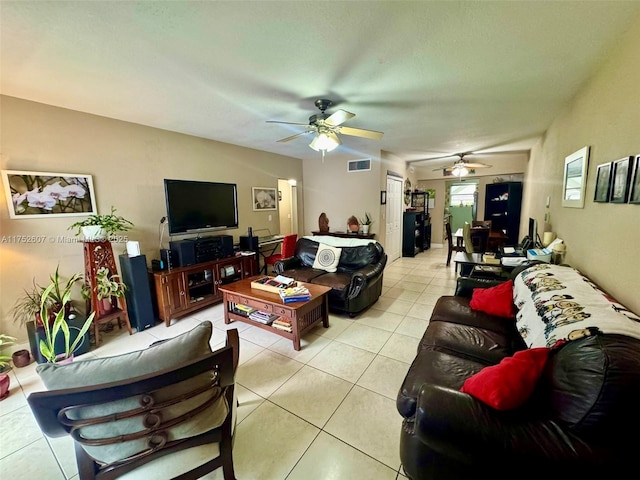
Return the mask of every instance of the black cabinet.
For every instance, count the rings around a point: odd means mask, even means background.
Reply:
[[[403,221],[403,235],[402,254],[406,257],[412,257],[421,252],[425,249],[425,220],[426,214],[421,211],[409,211],[404,212]]]
[[[492,220],[491,230],[502,231],[507,237],[504,245],[515,246],[519,242],[518,238],[521,214],[522,194],[522,182],[500,182],[486,185],[485,208],[485,220]]]

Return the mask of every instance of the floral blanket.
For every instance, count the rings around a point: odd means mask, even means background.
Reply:
[[[620,334],[640,339],[640,317],[627,309],[601,290],[587,278],[573,268],[549,264],[537,264],[525,270],[517,276],[514,282],[514,303],[518,310],[516,317],[518,330],[528,347],[551,347],[559,340],[570,340],[597,333]]]

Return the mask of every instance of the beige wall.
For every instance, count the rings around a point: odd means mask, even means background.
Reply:
[[[371,150],[356,153],[339,149],[327,154],[323,162],[319,153],[316,159],[307,160],[303,161],[304,175],[304,210],[305,214],[304,235],[310,235],[319,228],[318,220],[321,213],[325,212],[329,220],[329,230],[334,231],[347,231],[347,219],[354,214],[359,219],[364,217],[365,212],[369,212],[374,220],[369,232],[378,234],[381,229],[379,197],[379,191],[376,187],[379,178],[381,165],[379,151]],[[371,171],[347,172],[347,160],[371,158]]]
[[[597,165],[640,153],[640,38],[637,34],[640,23],[638,19],[593,78],[581,89],[571,104],[558,116],[539,143],[532,151],[530,165],[526,174],[523,205],[526,215],[537,218],[539,223],[545,219],[545,199],[550,196],[550,221],[552,228],[567,245],[566,262],[579,269],[635,313],[640,313],[640,205],[601,203],[593,203]],[[561,195],[564,158],[585,146],[591,147],[584,209],[561,207]]]
[[[302,185],[302,162],[296,159],[78,112],[2,96],[0,100],[2,126],[0,165],[1,169],[86,174],[92,174],[99,214],[107,212],[113,204],[119,213],[133,222],[135,227],[128,235],[130,239],[139,241],[148,263],[159,255],[159,219],[166,214],[163,185],[164,177],[238,183],[239,229],[219,232],[232,235],[236,241],[251,226],[255,229],[268,228],[274,233],[279,231],[279,221],[276,212],[253,212],[251,200],[251,186],[277,186],[277,178],[295,179]],[[45,284],[58,263],[64,276],[83,271],[82,244],[55,241],[42,244],[0,243],[0,332],[14,335],[24,342],[27,333],[8,319],[7,312],[23,289],[30,286],[34,277],[38,283]],[[0,238],[21,235],[43,235],[47,237],[74,237],[67,227],[80,217],[10,220],[3,190],[0,202]],[[114,244],[114,254],[123,253],[125,244]]]

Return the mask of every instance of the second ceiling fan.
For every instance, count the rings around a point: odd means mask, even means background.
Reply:
[[[435,160],[448,158],[457,156],[459,159],[452,166],[443,168],[437,168],[433,171],[445,170],[444,171],[452,174],[452,175],[460,177],[468,175],[471,169],[482,168],[489,168],[493,165],[489,165],[482,163],[474,163],[466,161],[464,157],[468,155],[476,155],[472,152],[464,152],[451,155],[439,157],[432,158],[429,160]]]
[[[342,143],[338,135],[341,134],[377,140],[382,139],[383,133],[376,131],[343,126],[342,124],[356,115],[341,109],[340,109],[329,115],[325,112],[333,103],[327,99],[316,99],[315,104],[320,110],[320,114],[310,115],[308,123],[298,123],[270,120],[266,123],[274,123],[303,126],[306,127],[305,131],[278,140],[278,142],[287,142],[299,137],[312,133],[316,134],[309,145],[309,147],[324,154],[333,150]]]

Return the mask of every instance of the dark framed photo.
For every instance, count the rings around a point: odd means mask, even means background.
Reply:
[[[385,190],[381,190],[383,191],[380,191],[380,203],[381,205],[385,205],[387,202],[387,193]]]
[[[640,204],[640,155],[638,155],[633,159],[632,172],[632,176],[629,198],[629,203],[634,204]]]
[[[594,202],[609,202],[610,195],[611,191],[612,177],[611,173],[613,165],[613,161],[609,163],[598,165],[597,170],[595,190],[594,198]]]
[[[612,179],[612,188],[610,202],[615,203],[627,203],[631,173],[631,161],[633,157],[629,156],[613,162]]]

